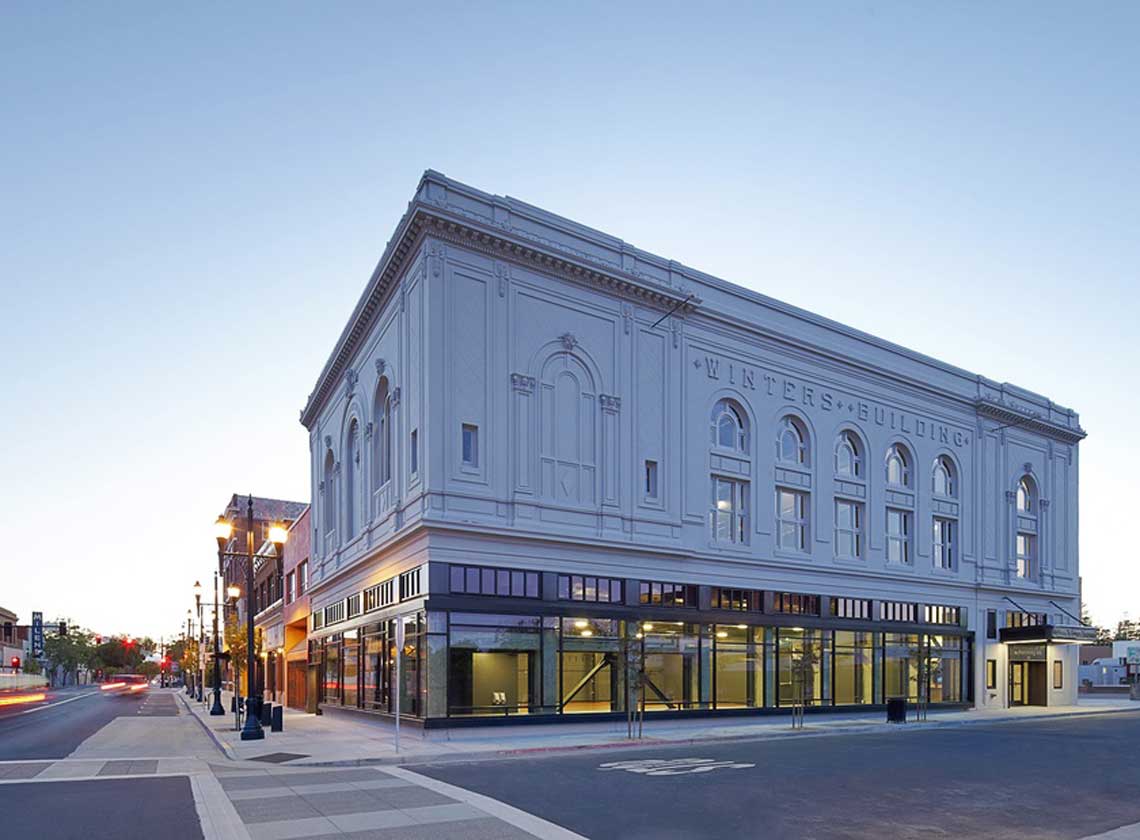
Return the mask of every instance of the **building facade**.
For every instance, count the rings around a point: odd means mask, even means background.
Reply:
[[[312,676],[312,691],[309,690],[308,655],[308,631],[310,616],[308,585],[308,574],[311,549],[311,508],[307,506],[289,530],[289,538],[284,549],[283,578],[283,605],[285,688],[284,704],[300,710],[312,710],[307,698],[316,696],[316,672]]]
[[[956,705],[1057,704],[1076,702],[1077,647],[1091,632],[1079,624],[1078,511],[1079,416],[1044,397],[951,366],[665,259],[517,200],[484,193],[428,171],[412,199],[301,413],[310,434],[312,485],[309,654],[322,705],[410,715],[430,726],[501,718],[621,715],[633,704],[659,714],[748,713],[804,704],[824,708],[872,707],[894,697]]]

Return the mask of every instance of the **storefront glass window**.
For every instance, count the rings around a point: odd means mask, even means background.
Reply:
[[[326,703],[339,704],[341,700],[340,693],[340,636],[337,634],[326,638],[324,648],[324,673],[322,683],[321,700]]]
[[[873,667],[874,641],[872,632],[834,631],[834,701],[837,705],[860,704],[868,704],[873,702]]]
[[[954,703],[961,702],[962,674],[962,638],[955,636],[928,636],[929,654],[928,658],[929,690],[929,703]]]
[[[623,711],[626,703],[624,675],[630,651],[628,643],[623,641],[624,622],[606,619],[564,618],[561,622],[562,642],[560,656],[561,687],[560,702],[561,712],[568,713]]]
[[[342,686],[343,705],[355,708],[358,704],[358,681],[359,643],[356,630],[345,631],[343,649]]]
[[[715,625],[713,629],[714,649],[714,687],[716,708],[755,708],[764,706],[764,654],[762,628],[754,628],[762,633],[757,641],[754,629],[744,625]]]
[[[798,700],[808,705],[820,705],[828,702],[827,683],[824,679],[825,657],[830,658],[831,631],[791,628],[778,628],[776,632],[778,659],[777,671],[778,687],[777,702],[779,706],[789,706]]]
[[[361,648],[362,693],[361,704],[363,708],[389,712],[389,693],[390,685],[387,678],[386,657],[387,650],[385,629],[386,625],[369,625],[362,639]]]
[[[702,705],[698,687],[699,674],[700,638],[698,626],[679,622],[654,622],[642,622],[644,691],[645,710],[680,710],[698,708]]]
[[[450,621],[448,659],[448,714],[453,715],[497,715],[533,713],[539,703],[541,672],[538,656],[541,645],[539,618],[528,616],[452,613]]]
[[[887,633],[884,642],[884,662],[885,666],[884,683],[884,695],[886,699],[902,697],[917,703],[919,682],[918,667],[921,654],[918,635]]]

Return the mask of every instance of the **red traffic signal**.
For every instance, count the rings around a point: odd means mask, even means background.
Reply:
[[[21,660],[19,656],[12,656],[10,662],[11,666],[13,670],[18,671],[21,666]]]

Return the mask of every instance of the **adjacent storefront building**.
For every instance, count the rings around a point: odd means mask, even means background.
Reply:
[[[625,714],[632,705],[658,715],[761,713],[800,704],[822,708],[871,708],[894,698],[948,705],[1075,703],[1079,604],[1077,546],[1078,416],[1044,397],[972,374],[629,246],[612,237],[511,199],[490,195],[427,172],[301,413],[310,434],[313,504],[310,520],[308,664],[317,703],[449,725],[481,721]]]

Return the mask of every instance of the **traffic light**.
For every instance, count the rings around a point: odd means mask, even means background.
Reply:
[[[96,635],[95,638],[96,644],[102,644],[103,640],[101,635]]]
[[[58,621],[58,635],[62,637],[67,635],[68,628],[67,627],[67,623],[64,621]]]
[[[19,671],[21,667],[21,660],[19,656],[12,656],[10,662],[11,666],[14,671]]]

